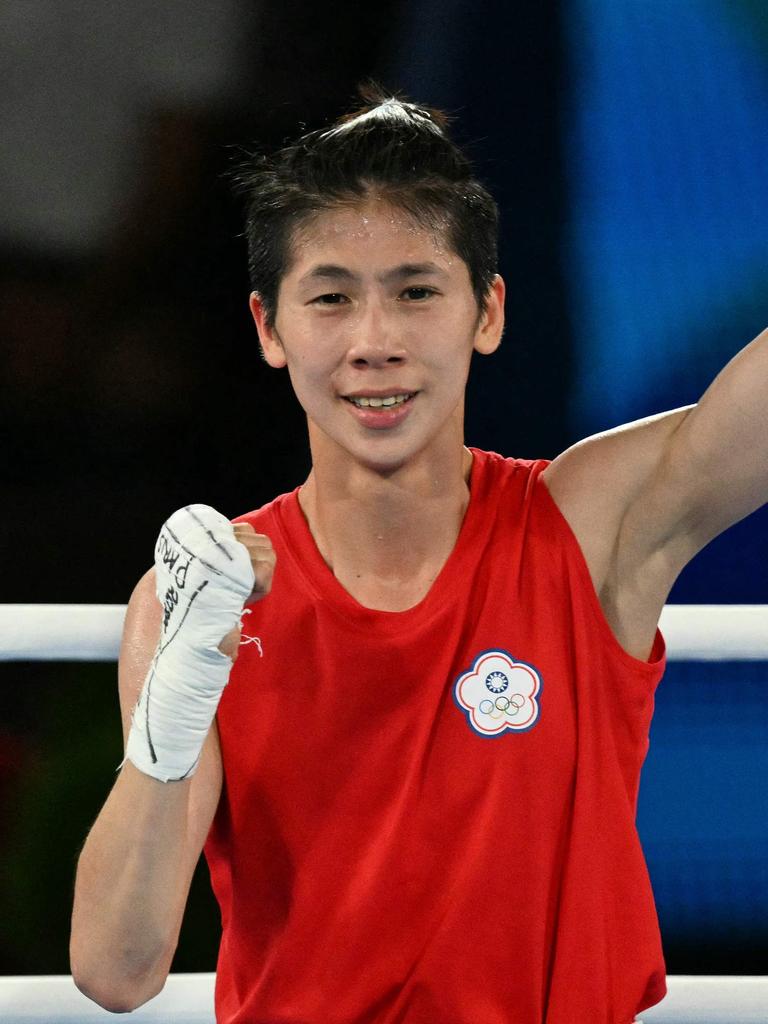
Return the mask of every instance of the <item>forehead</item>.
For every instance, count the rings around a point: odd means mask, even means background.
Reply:
[[[447,222],[424,225],[407,212],[380,199],[370,199],[362,203],[345,205],[318,212],[305,220],[294,230],[290,243],[287,276],[301,276],[313,263],[364,264],[371,270],[385,264],[433,262],[445,270],[461,273],[464,263],[449,246]]]

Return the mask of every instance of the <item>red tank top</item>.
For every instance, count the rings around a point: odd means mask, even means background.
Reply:
[[[326,566],[311,536],[295,491],[242,518],[271,537],[278,555],[273,590],[244,620],[246,637],[217,713],[224,770],[223,794],[205,849],[224,925],[215,987],[218,1024],[625,1024],[665,996],[665,967],[651,887],[635,824],[638,787],[665,650],[658,632],[649,663],[632,658],[619,646],[602,613],[582,552],[539,475],[548,463],[513,460],[473,449],[470,502],[453,552],[423,602],[403,613],[366,610],[347,593]]]

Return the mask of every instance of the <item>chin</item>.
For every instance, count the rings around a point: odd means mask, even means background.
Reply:
[[[395,473],[408,463],[413,454],[409,451],[372,452],[368,450],[363,452],[357,451],[350,453],[356,462],[366,470],[385,476]]]
[[[354,429],[348,430],[340,429],[338,423],[332,423],[332,430],[323,429],[317,421],[309,418],[310,444],[314,463],[329,458],[334,462],[354,463],[366,471],[383,476],[392,475],[420,458],[440,436],[439,428],[433,435],[423,429],[415,430],[416,423],[403,424],[404,429],[390,433],[378,432],[378,436],[366,437]]]

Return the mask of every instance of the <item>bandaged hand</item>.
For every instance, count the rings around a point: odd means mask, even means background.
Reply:
[[[246,523],[234,526],[222,515],[206,505],[190,505],[174,513],[161,529],[155,549],[156,593],[163,610],[159,642],[134,711],[125,756],[142,772],[164,782],[185,779],[194,773],[234,661],[244,603],[258,599],[269,591],[275,556],[268,538],[256,534]]]

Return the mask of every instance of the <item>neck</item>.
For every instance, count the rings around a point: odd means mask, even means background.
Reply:
[[[426,593],[454,547],[469,500],[469,477],[473,458],[469,450],[456,440],[441,451],[428,450],[405,466],[384,474],[350,459],[324,458],[313,444],[313,470],[299,493],[299,502],[322,557],[342,585],[364,606],[399,611],[419,602]]]

